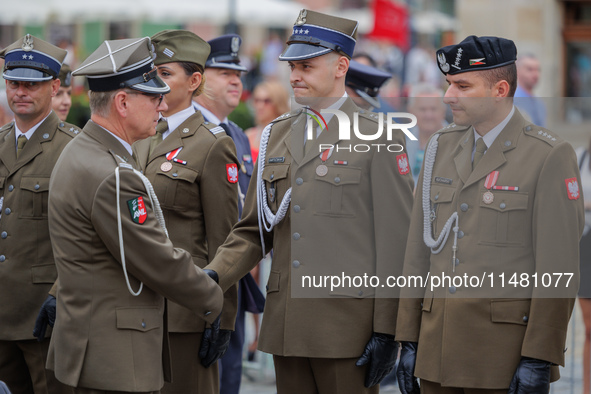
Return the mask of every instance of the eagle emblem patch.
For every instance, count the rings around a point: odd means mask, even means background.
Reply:
[[[568,178],[570,179],[565,179],[565,182],[567,190],[568,198],[571,200],[577,200],[580,196],[579,187],[578,182],[576,178]]]
[[[238,181],[238,169],[237,164],[233,163],[229,164],[226,164],[227,176],[228,181],[231,183],[237,183]]]

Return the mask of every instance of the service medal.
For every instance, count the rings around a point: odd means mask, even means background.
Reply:
[[[172,168],[173,167],[171,162],[170,162],[167,161],[162,163],[160,168],[163,172],[167,172],[171,170]]]
[[[483,194],[483,202],[488,205],[489,204],[491,204],[494,200],[494,194],[490,191],[488,191]]]
[[[316,174],[321,177],[326,176],[328,172],[328,169],[326,165],[322,164],[320,164],[316,169]]]

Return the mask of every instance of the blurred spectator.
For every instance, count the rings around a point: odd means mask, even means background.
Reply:
[[[70,111],[72,104],[71,96],[72,92],[72,88],[71,84],[72,80],[72,74],[70,66],[64,63],[61,69],[58,77],[60,81],[60,86],[56,95],[57,96],[52,97],[52,109],[58,116],[61,121],[65,121]]]
[[[4,125],[10,122],[14,119],[14,115],[8,104],[8,102],[5,89],[0,89],[0,126]]]
[[[416,185],[423,161],[425,148],[428,141],[431,136],[446,125],[445,118],[446,107],[443,101],[443,91],[429,84],[419,84],[411,88],[408,106],[408,111],[417,117],[417,125],[410,130],[418,140],[414,141],[407,139],[407,149],[409,162],[414,180]]]
[[[260,69],[262,76],[268,78],[274,78],[278,77],[279,69],[279,62],[278,58],[283,50],[283,43],[277,33],[271,31],[270,37],[262,53]]]
[[[533,91],[538,82],[540,73],[540,61],[532,53],[526,53],[519,56],[516,63],[517,67],[518,85],[515,94],[515,104],[522,112],[525,117],[531,119],[532,123],[544,127],[546,126],[546,109],[544,103],[534,95]]]
[[[581,189],[584,200],[585,214],[585,226],[583,235],[580,241],[580,273],[579,304],[581,308],[583,320],[585,327],[585,339],[583,351],[583,394],[590,394],[591,352],[591,230],[591,140],[588,148],[580,148],[577,153],[581,179]]]
[[[289,111],[289,94],[282,84],[276,81],[264,81],[256,86],[253,92],[252,100],[255,116],[255,126],[250,128],[245,131],[250,143],[253,162],[257,160],[259,149],[261,134],[265,126],[282,114]]]
[[[405,77],[404,82],[407,90],[418,84],[428,84],[435,88],[440,88],[442,80],[435,58],[435,50],[428,42],[426,38],[423,37],[419,39],[419,43],[408,52],[406,58]]]

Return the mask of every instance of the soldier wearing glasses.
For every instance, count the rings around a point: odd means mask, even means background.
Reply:
[[[168,110],[162,96],[171,90],[158,76],[154,66],[151,40],[146,38],[105,41],[73,74],[87,76],[90,90],[91,119],[69,149],[65,150],[56,166],[50,186],[49,220],[59,279],[57,290],[57,316],[48,358],[48,367],[54,370],[58,380],[75,388],[75,393],[132,392],[150,393],[159,392],[166,380],[170,380],[170,361],[165,298],[183,306],[212,326],[211,341],[217,340],[222,302],[222,292],[216,283],[195,266],[191,254],[175,247],[168,238],[161,209],[149,181],[138,172],[132,154],[131,143],[154,135],[160,112]]]

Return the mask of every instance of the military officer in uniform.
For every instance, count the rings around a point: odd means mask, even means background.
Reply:
[[[392,75],[377,68],[351,60],[345,83],[347,92],[354,100],[357,105],[368,110],[380,109],[381,105],[380,101],[378,97],[379,91],[383,84],[392,77]]]
[[[557,365],[564,365],[564,352],[567,327],[574,303],[578,281],[578,244],[584,224],[583,203],[578,186],[580,182],[576,157],[571,145],[554,133],[531,123],[514,107],[512,99],[516,88],[516,48],[513,41],[504,38],[470,36],[458,44],[445,47],[437,51],[438,64],[449,85],[443,101],[451,106],[454,123],[434,134],[428,144],[417,188],[405,258],[404,275],[440,277],[446,275],[494,275],[494,285],[488,276],[483,290],[455,284],[402,290],[399,308],[396,336],[403,343],[397,377],[402,393],[419,393],[416,377],[420,378],[421,393],[549,393],[549,383],[558,378]],[[569,286],[566,281],[552,283],[552,289],[534,285],[534,274],[556,276],[552,273],[574,274]],[[509,279],[515,272],[521,282],[511,285]],[[503,286],[500,281],[502,273],[506,278]]]
[[[248,70],[241,64],[238,53],[241,43],[241,37],[235,34],[229,34],[207,41],[212,49],[205,65],[205,77],[207,81],[204,94],[196,97],[194,103],[196,109],[201,112],[207,121],[220,125],[232,139],[235,145],[240,168],[238,175],[239,213],[241,215],[253,169],[253,163],[249,141],[243,130],[235,123],[228,120],[228,116],[239,104],[243,87],[241,80],[241,73]],[[238,296],[238,309],[234,332],[232,333],[228,350],[221,360],[220,394],[238,394],[240,387],[242,368],[242,352],[244,343],[245,305],[247,300],[259,300],[258,308],[260,312],[264,305],[264,299],[255,281],[249,273],[239,281]]]
[[[68,115],[72,105],[71,95],[72,91],[72,85],[71,87],[72,78],[72,74],[70,66],[66,64],[63,64],[58,77],[60,81],[60,86],[56,95],[52,99],[52,107],[55,112],[62,121],[65,121]]]
[[[373,142],[396,148],[357,152],[350,146],[361,146],[362,139],[352,133],[351,140],[339,136],[339,119],[324,112],[322,129],[312,126],[307,132],[308,116],[326,109],[339,110],[352,120],[347,132],[353,130],[355,117],[358,130],[373,134],[378,128],[378,115],[359,109],[345,92],[345,77],[354,48],[358,22],[306,10],[302,10],[295,24],[286,49],[278,59],[289,62],[291,70],[290,80],[297,102],[311,106],[281,116],[266,127],[261,138],[261,147],[255,170],[257,177],[252,181],[247,194],[243,219],[237,224],[211,264],[206,267],[211,277],[219,277],[222,288],[231,286],[253,267],[273,247],[274,253],[267,289],[267,296],[259,343],[259,350],[273,354],[278,393],[377,393],[381,379],[393,368],[398,348],[394,338],[397,305],[396,290],[378,287],[344,285],[333,289],[322,286],[313,289],[301,283],[305,276],[320,273],[360,277],[365,274],[384,278],[401,272],[411,207],[413,184],[408,165],[404,165],[404,135],[394,131],[389,141],[385,133]]]
[[[162,97],[171,90],[158,76],[153,61],[152,42],[146,38],[105,41],[73,74],[87,76],[90,92],[91,119],[69,149],[65,150],[55,168],[50,186],[49,221],[59,277],[57,292],[57,316],[48,358],[48,365],[60,381],[75,388],[76,393],[138,392],[159,393],[165,381],[170,381],[170,357],[165,298],[186,308],[196,317],[212,325],[210,341],[215,342],[219,331],[219,319],[223,298],[219,286],[194,264],[194,258],[190,252],[175,247],[168,237],[163,214],[151,184],[138,170],[132,156],[131,143],[154,135],[160,112],[166,112],[168,108]],[[169,227],[170,235],[186,230]]]
[[[194,264],[202,268],[210,261],[238,219],[238,167],[234,144],[221,127],[205,120],[202,114],[194,109],[192,98],[201,94],[205,80],[203,76],[205,62],[210,52],[209,44],[193,33],[185,30],[167,30],[158,33],[152,37],[156,55],[155,63],[160,77],[171,86],[171,91],[164,99],[169,109],[162,111],[161,126],[165,121],[166,127],[153,138],[140,141],[134,147],[141,168],[153,185],[160,202],[173,244],[188,250],[192,255]],[[219,383],[217,359],[227,348],[236,315],[237,291],[235,287],[225,291],[220,340],[206,356],[197,353],[207,322],[186,308],[173,303],[169,303],[169,328],[171,343],[173,374],[173,382],[165,384],[162,393],[219,393]]]
[[[77,127],[61,121],[52,110],[51,101],[58,91],[60,84],[58,77],[66,51],[28,34],[0,52],[5,62],[3,76],[6,81],[6,93],[10,107],[14,113],[15,120],[0,129],[0,295],[4,301],[0,307],[0,376],[14,393],[60,393],[69,391],[55,379],[52,372],[45,369],[50,332],[46,333],[47,321],[43,322],[36,333],[38,342],[33,335],[33,328],[42,303],[49,308],[53,301],[48,293],[57,276],[51,244],[47,219],[47,205],[50,174],[62,150],[79,131]]]

